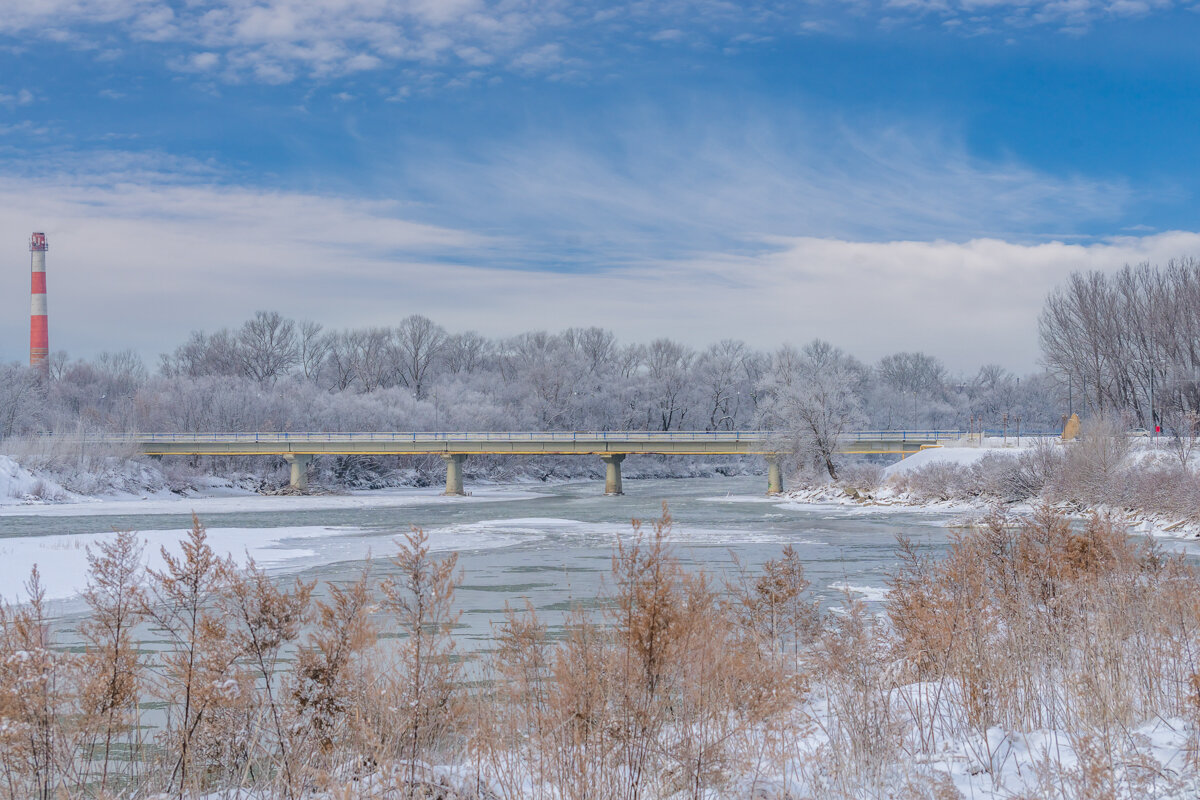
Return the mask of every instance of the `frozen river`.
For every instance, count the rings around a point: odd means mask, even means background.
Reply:
[[[630,535],[630,519],[653,520],[666,500],[675,520],[673,543],[682,560],[719,576],[732,570],[731,554],[753,569],[791,543],[803,559],[815,591],[831,600],[848,589],[867,601],[881,598],[898,534],[906,534],[921,546],[941,550],[948,542],[947,515],[897,510],[783,503],[763,496],[761,477],[627,481],[623,497],[603,497],[598,483],[477,488],[469,498],[443,498],[433,489],[316,497],[256,497],[136,501],[4,509],[0,517],[0,591],[8,600],[19,596],[19,584],[33,562],[40,564],[56,614],[72,618],[82,607],[77,595],[84,581],[86,545],[118,528],[143,532],[152,554],[162,544],[173,547],[189,524],[193,507],[208,526],[213,548],[243,558],[247,552],[276,574],[338,581],[356,576],[365,558],[372,557],[376,574],[387,574],[395,537],[414,525],[425,528],[436,551],[458,551],[464,578],[458,597],[466,640],[485,638],[507,603],[519,607],[528,599],[553,625],[573,601],[589,602],[603,590],[616,537]]]

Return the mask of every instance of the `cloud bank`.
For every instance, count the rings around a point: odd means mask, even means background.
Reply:
[[[453,329],[475,329],[494,335],[595,324],[611,328],[627,341],[669,336],[699,345],[731,336],[765,347],[822,336],[869,360],[897,350],[925,349],[960,369],[992,360],[1023,371],[1034,367],[1037,357],[1036,320],[1044,294],[1074,270],[1100,269],[1200,252],[1200,232],[1171,232],[1075,244],[1058,241],[1020,244],[989,237],[959,241],[857,241],[839,238],[764,236],[756,253],[702,252],[674,258],[645,258],[601,272],[579,273],[496,268],[487,259],[520,243],[403,219],[403,207],[315,195],[200,185],[54,186],[12,178],[0,182],[0,242],[22,242],[34,228],[49,233],[51,347],[80,355],[131,347],[150,357],[175,345],[191,330],[236,324],[257,309],[269,308],[336,327],[393,324],[409,313],[425,313]],[[20,360],[26,352],[28,287],[25,271],[6,268],[0,281],[0,357]],[[16,248],[7,248],[6,263],[17,262]]]

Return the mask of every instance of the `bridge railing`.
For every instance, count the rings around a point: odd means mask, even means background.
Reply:
[[[889,431],[853,431],[842,434],[841,438],[845,440],[865,442],[878,441],[947,441],[961,439],[966,434],[960,431],[940,430],[893,430]]]
[[[763,441],[777,434],[771,432],[755,431],[720,431],[716,432],[688,431],[655,432],[651,431],[616,431],[578,432],[261,432],[219,432],[108,434],[76,436],[68,434],[57,437],[79,440],[114,442],[225,442],[236,443],[259,442],[265,443],[286,442],[377,441],[463,441],[484,442],[491,441],[514,442],[535,440],[542,441],[583,441],[604,440],[637,441],[686,440]]]
[[[775,438],[786,439],[790,434],[775,431],[544,431],[540,432],[200,432],[57,435],[52,438],[72,441],[114,443],[253,443],[361,441],[368,442],[415,442],[419,441],[482,442],[560,441],[565,442],[592,441],[693,441],[764,442]],[[842,434],[841,440],[850,442],[909,441],[931,442],[957,440],[967,435],[960,431],[938,430],[894,430],[890,431],[852,431]]]

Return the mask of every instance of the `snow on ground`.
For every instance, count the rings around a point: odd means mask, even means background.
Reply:
[[[977,515],[988,510],[988,504],[966,500],[930,501],[917,501],[907,494],[898,493],[886,486],[867,495],[855,496],[838,487],[825,486],[791,491],[781,498],[771,498],[778,508],[786,510],[801,510],[816,505],[834,517],[872,517],[882,515],[919,515],[943,517],[948,524],[958,519],[963,515]],[[1024,505],[1013,508],[1016,512],[1028,510]]]
[[[0,455],[0,507],[18,504],[25,504],[77,498],[69,493],[59,483],[35,475],[8,456]]]
[[[1008,731],[996,725],[981,734],[953,716],[964,704],[953,681],[943,685],[917,682],[898,687],[891,697],[895,719],[908,722],[907,750],[915,757],[883,769],[897,791],[911,778],[945,776],[959,794],[950,791],[921,793],[895,791],[896,796],[957,797],[990,800],[1047,796],[1043,778],[1061,792],[1053,796],[1071,796],[1086,783],[1088,732],[1047,729]],[[1154,717],[1116,737],[1125,749],[1125,764],[1105,776],[1123,789],[1110,796],[1155,798],[1159,800],[1180,800],[1197,797],[1200,783],[1190,759],[1195,735],[1194,725],[1183,719]],[[822,749],[830,745],[829,731],[838,726],[837,716],[820,686],[800,710],[818,724],[791,746],[795,754],[784,773],[769,782],[789,796],[809,796],[820,785]],[[917,734],[910,711],[930,702],[936,696],[947,712],[921,733],[939,744],[930,753],[914,738]]]
[[[937,462],[945,462],[964,467],[968,467],[989,454],[994,454],[1016,457],[1027,447],[1018,448],[1011,446],[1006,448],[994,447],[933,447],[922,450],[886,467],[883,471],[885,480],[895,475],[904,474]]]
[[[866,602],[882,602],[887,599],[888,591],[886,587],[853,584],[844,581],[830,583],[828,588],[859,597]]]

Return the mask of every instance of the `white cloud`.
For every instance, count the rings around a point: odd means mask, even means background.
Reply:
[[[50,292],[52,346],[83,355],[103,349],[137,348],[150,357],[180,341],[189,330],[234,324],[261,307],[338,326],[389,324],[409,313],[422,312],[453,328],[472,328],[500,336],[531,328],[594,324],[614,328],[626,341],[669,335],[697,344],[734,336],[764,347],[821,335],[868,359],[901,349],[924,349],[963,369],[989,360],[1026,370],[1037,360],[1036,319],[1045,293],[1075,269],[1114,269],[1127,262],[1154,261],[1200,252],[1200,233],[1181,232],[1121,237],[1090,244],[1051,242],[1024,245],[989,237],[959,241],[856,241],[848,238],[768,237],[757,252],[717,251],[635,259],[607,271],[577,274],[494,268],[527,243],[413,222],[402,204],[212,185],[155,183],[153,165],[144,173],[120,171],[86,182],[74,177],[0,179],[0,242],[23,243],[31,230],[45,230],[51,239]],[[0,358],[20,358],[23,351],[26,278],[20,269],[0,274],[0,297],[8,298],[0,327]]]
[[[196,328],[234,324],[260,307],[341,326],[386,324],[412,312],[425,313],[452,327],[505,335],[529,328],[595,324],[613,328],[627,340],[671,335],[698,344],[733,336],[764,346],[822,335],[869,359],[897,349],[927,349],[959,367],[991,360],[1024,370],[1036,361],[1035,320],[1044,294],[1071,270],[1200,253],[1198,234],[1164,233],[1080,244],[1062,233],[1126,219],[1137,198],[1123,185],[1047,175],[1015,162],[980,162],[959,141],[936,130],[810,124],[777,111],[762,117],[710,108],[705,118],[687,118],[663,109],[634,109],[596,130],[546,130],[484,145],[475,153],[407,140],[400,160],[378,152],[376,192],[387,192],[386,176],[395,176],[397,197],[420,197],[420,206],[220,184],[229,177],[218,165],[160,154],[53,151],[40,158],[6,163],[0,182],[0,242],[23,242],[31,230],[45,230],[52,239],[51,290],[53,345],[78,353],[135,346],[152,356]],[[0,317],[0,359],[21,356],[26,285],[22,270],[0,273],[0,298],[12,298]]]
[[[218,54],[211,52],[196,53],[190,59],[192,66],[199,70],[206,70],[211,69],[219,63],[220,59]]]
[[[678,41],[686,38],[686,34],[682,31],[675,28],[665,29],[656,32],[649,37],[651,41],[667,42]]]
[[[540,239],[517,256],[544,266],[582,252],[590,264],[618,264],[651,256],[673,257],[708,250],[760,250],[765,236],[833,236],[851,240],[1050,237],[1077,230],[1082,223],[1107,223],[1119,219],[1139,198],[1123,183],[1044,174],[1015,161],[988,162],[972,157],[960,141],[929,128],[869,130],[849,122],[819,124],[777,109],[767,116],[709,106],[704,118],[645,108],[609,116],[603,130],[553,129],[507,141],[488,141],[475,151],[450,153],[438,145],[407,144],[411,160],[402,181],[435,208],[454,209],[456,223],[477,229],[538,230]]]
[[[26,89],[22,89],[13,93],[6,93],[0,89],[0,106],[18,106],[31,104],[35,98],[31,91]]]
[[[535,49],[523,52],[512,59],[511,65],[515,70],[525,73],[533,73],[550,72],[563,66],[565,59],[562,45],[557,43],[549,43],[540,46]]]
[[[1067,33],[1084,33],[1096,20],[1140,16],[1187,6],[1177,0],[884,0],[885,6],[895,11],[900,10],[916,14],[931,14],[941,16],[963,28],[978,32],[1003,27],[1025,27],[1036,24],[1055,25]]]
[[[736,4],[719,0],[618,0],[600,11],[584,0],[219,0],[179,3],[162,0],[0,0],[0,34],[46,37],[58,41],[87,41],[91,47],[110,46],[114,27],[134,41],[164,43],[186,49],[165,55],[176,64],[194,53],[221,53],[229,65],[224,77],[234,81],[249,76],[268,83],[288,82],[301,75],[329,76],[392,65],[436,69],[487,68],[561,77],[560,66],[567,61],[577,73],[589,59],[605,70],[613,65],[603,62],[638,33],[659,44],[697,37],[734,49],[792,31],[798,34],[840,30],[871,20],[883,27],[898,27],[933,16],[952,27],[973,33],[1040,25],[1083,31],[1095,20],[1135,17],[1180,7],[1179,0],[845,0],[835,6],[769,0]]]

